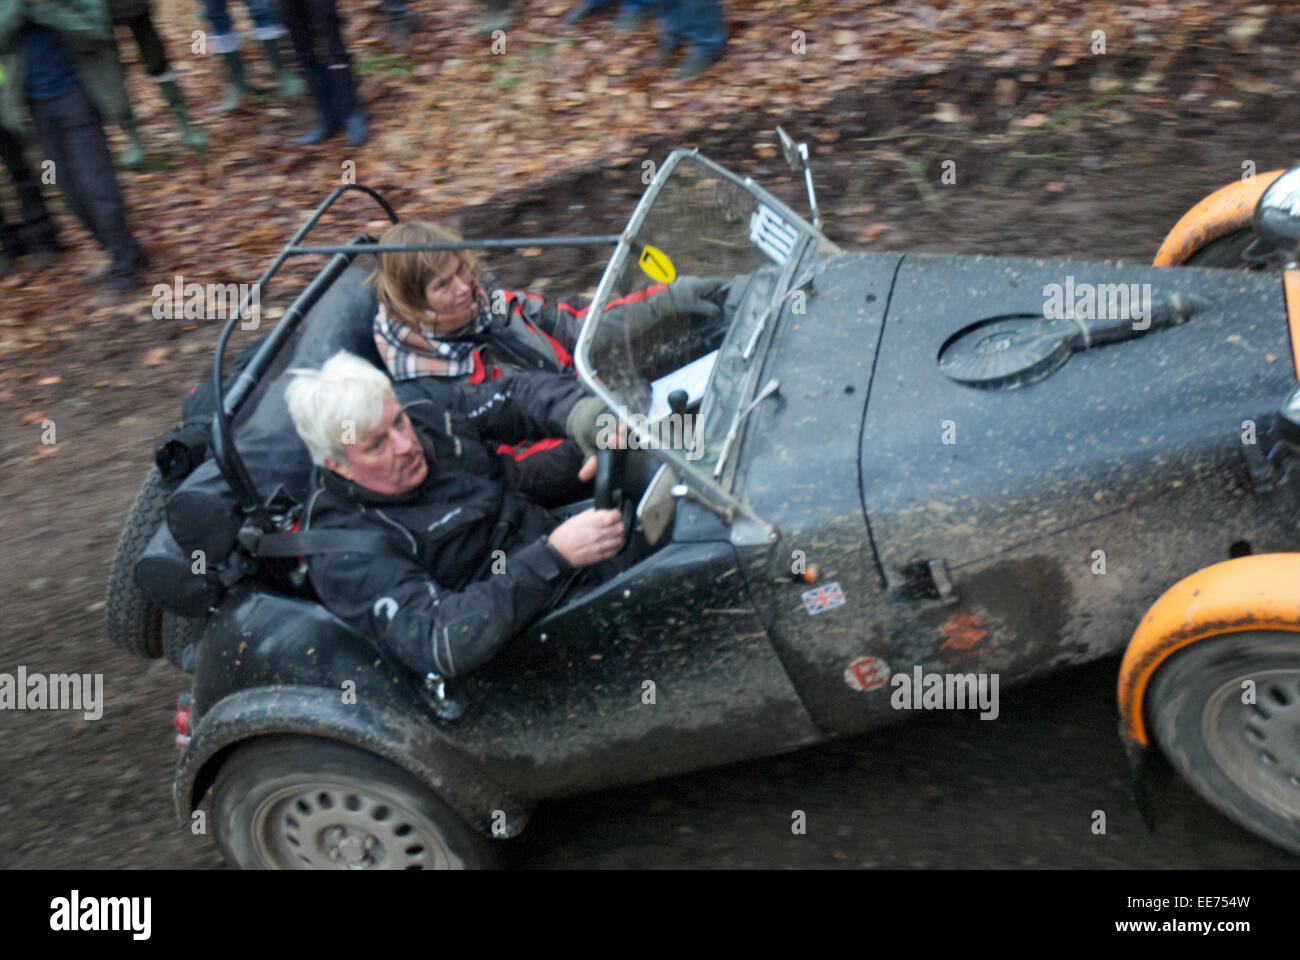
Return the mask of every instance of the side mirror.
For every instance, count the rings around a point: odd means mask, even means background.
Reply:
[[[779,126],[775,129],[779,138],[784,159],[795,174],[802,173],[808,158],[807,144],[798,144]]]
[[[779,125],[776,129],[784,158],[794,173],[803,174],[808,195],[814,227],[820,231],[822,223],[820,212],[817,204],[810,166],[810,155],[806,142],[796,143]]]
[[[1290,444],[1300,446],[1300,385],[1297,385],[1280,408],[1279,430],[1284,440]]]

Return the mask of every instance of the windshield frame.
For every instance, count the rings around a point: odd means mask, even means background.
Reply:
[[[779,305],[768,318],[757,348],[747,360],[744,380],[737,401],[737,413],[747,403],[786,296],[794,271],[809,249],[834,246],[820,231],[748,177],[740,177],[699,153],[698,148],[680,148],[672,152],[658,170],[633,211],[597,287],[573,351],[575,368],[582,382],[612,410],[620,409],[620,402],[600,381],[590,358],[598,319],[634,248],[634,243],[648,213],[677,166],[686,159],[705,167],[709,172],[730,182],[785,219],[799,234],[788,261],[783,264],[774,299]],[[701,461],[704,471],[685,459],[682,451],[657,446],[647,430],[634,420],[628,427],[636,430],[638,442],[645,448],[655,449],[676,471],[681,480],[712,501],[723,505],[732,518],[739,513],[768,529],[768,539],[775,538],[775,527],[755,514],[729,491],[735,483],[737,460],[734,448],[724,477],[713,479],[711,461]],[[714,405],[715,365],[705,390],[701,413]],[[696,442],[703,443],[702,430]]]

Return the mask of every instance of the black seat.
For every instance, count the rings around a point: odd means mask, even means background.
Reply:
[[[365,281],[374,268],[372,256],[361,256],[339,274],[302,319],[293,335],[285,342],[241,408],[234,424],[235,445],[255,486],[265,500],[280,487],[292,498],[301,503],[308,495],[313,461],[294,428],[283,394],[295,367],[318,367],[338,350],[347,350],[384,369],[371,332],[378,299]],[[194,551],[201,551],[211,564],[224,559],[234,548],[242,517],[238,500],[211,457],[199,465],[168,499],[166,523],[155,534],[136,567],[137,582],[158,605],[193,617],[206,610],[209,594],[189,572]]]

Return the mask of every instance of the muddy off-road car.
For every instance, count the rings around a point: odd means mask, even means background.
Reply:
[[[241,316],[231,316],[219,338],[212,381],[194,394],[217,408],[167,439],[124,531],[107,598],[110,637],[138,655],[167,656],[194,675],[178,721],[183,752],[173,790],[182,822],[202,803],[225,858],[242,867],[422,868],[488,866],[540,799],[651,780],[861,733],[938,706],[997,714],[997,693],[1018,682],[1127,649],[1118,682],[1120,730],[1138,774],[1157,748],[1206,800],[1255,833],[1300,854],[1300,555],[1295,550],[1300,484],[1287,475],[1300,444],[1300,167],[1232,185],[1206,199],[1176,226],[1151,267],[1077,261],[843,251],[820,233],[805,148],[782,135],[788,161],[807,178],[812,224],[757,185],[688,150],[676,150],[658,170],[620,237],[551,238],[554,244],[616,243],[575,351],[583,383],[628,420],[650,469],[631,470],[632,451],[601,451],[594,501],[617,504],[651,550],[635,567],[537,620],[490,663],[465,677],[418,676],[331,615],[310,591],[292,525],[308,493],[310,463],[284,408],[285,371],[348,349],[380,365],[370,334],[376,300],[364,282],[378,247],[367,235],[337,247],[305,247],[301,239],[336,197],[361,190],[398,218],[373,190],[343,187],[325,201],[258,282],[263,287],[288,256],[326,253],[330,259],[268,334],[227,371],[223,355]],[[604,303],[681,276],[726,278],[729,292],[722,324],[671,311],[634,341],[602,326]],[[540,245],[530,238],[478,243],[497,248]]]

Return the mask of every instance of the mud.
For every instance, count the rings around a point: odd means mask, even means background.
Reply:
[[[668,134],[608,166],[509,191],[464,218],[474,236],[618,232],[641,191],[641,164],[686,141],[804,210],[802,187],[774,154],[773,119],[811,142],[827,234],[846,247],[1148,261],[1171,224],[1204,194],[1240,176],[1244,160],[1262,171],[1296,162],[1300,133],[1289,121],[1293,99],[1245,95],[1234,108],[1216,107],[1213,95],[1194,96],[1195,64],[1171,65],[1175,88],[1156,106],[1124,88],[1108,99],[1088,75],[1064,75],[1057,86],[1024,88],[1022,105],[1041,95],[1047,122],[1016,137],[988,94],[993,77],[956,75],[844,101],[805,116],[729,117],[727,129]],[[998,724],[963,716],[926,716],[867,737],[646,786],[544,804],[510,857],[518,866],[1025,866],[1294,867],[1294,859],[1233,826],[1175,780],[1165,792],[1161,832],[1148,837],[1128,797],[1124,756],[1115,733],[1114,661],[1108,660],[1005,696]],[[212,868],[222,863],[213,841],[179,829],[172,817],[170,785],[176,762],[169,713],[189,679],[163,661],[145,663],[109,647],[103,628],[102,594],[121,523],[148,468],[152,439],[173,421],[181,393],[208,371],[215,328],[171,330],[172,360],[146,369],[140,355],[159,342],[156,326],[125,321],[66,339],[48,375],[68,371],[56,385],[33,384],[6,404],[0,522],[1,670],[103,672],[106,703],[102,720],[84,722],[78,713],[5,713],[0,723],[0,867]],[[492,258],[501,278],[555,295],[594,288],[604,252],[571,250],[534,257]],[[974,119],[970,131],[929,119],[937,103],[951,101]],[[56,420],[59,443],[43,450],[32,412]],[[1110,812],[1110,831],[1099,837],[1088,829],[1095,809]],[[791,811],[809,812],[808,835],[791,835]],[[955,163],[956,183],[940,183],[944,160]],[[1132,84],[1121,63],[1114,76]]]

